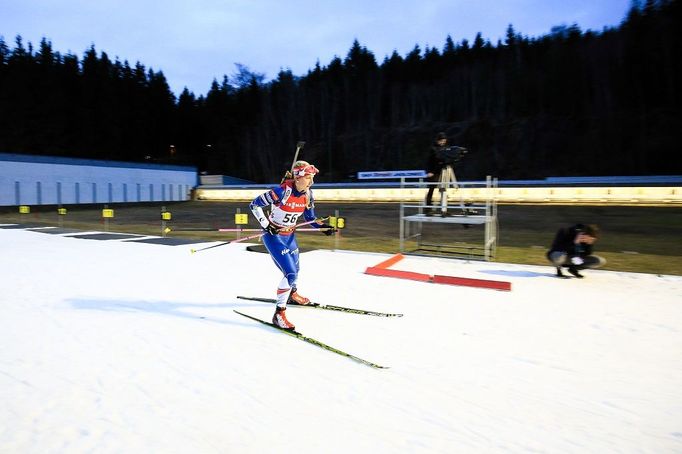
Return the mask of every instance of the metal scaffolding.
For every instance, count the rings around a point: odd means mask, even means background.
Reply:
[[[430,203],[413,204],[402,201],[400,205],[400,251],[405,254],[463,258],[488,261],[495,258],[499,229],[497,219],[497,205],[495,195],[498,179],[487,176],[485,182],[457,182],[451,169],[446,168],[441,174],[440,182],[428,183],[421,181],[417,183],[407,183],[401,178],[401,188],[437,186],[440,194],[440,202],[437,206]],[[424,232],[424,224],[438,224],[464,227],[467,232],[467,237],[480,236],[480,232],[475,232],[477,226],[483,225],[483,240],[481,245],[480,240],[463,239],[463,234],[453,230],[447,232],[445,241],[441,233],[439,242],[428,242],[429,234]],[[465,200],[459,188],[480,188],[479,196],[470,200]],[[458,204],[448,204],[448,197],[453,198],[458,198]]]

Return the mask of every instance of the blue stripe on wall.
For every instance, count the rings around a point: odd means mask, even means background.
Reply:
[[[73,165],[124,168],[136,168],[145,169],[187,171],[197,172],[197,167],[162,164],[141,163],[101,160],[49,156],[26,155],[9,153],[0,153],[0,161],[22,162]]]

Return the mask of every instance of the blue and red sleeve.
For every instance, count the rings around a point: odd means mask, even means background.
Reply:
[[[254,206],[263,207],[271,205],[278,205],[282,198],[285,190],[281,187],[275,187],[269,191],[262,194],[258,196],[251,202],[250,206]]]

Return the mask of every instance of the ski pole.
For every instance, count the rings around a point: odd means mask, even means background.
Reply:
[[[214,231],[218,230],[216,228],[206,227],[198,227],[194,228],[188,227],[180,227],[172,228],[168,227],[168,232],[175,231],[179,232],[182,231]]]
[[[230,241],[224,242],[214,245],[199,249],[191,249],[191,253],[194,253],[218,247],[223,246],[228,244],[232,244],[244,241],[251,239],[258,238],[262,236],[267,232],[261,231],[260,233],[242,238]],[[311,224],[326,220],[328,217],[316,219],[302,223],[289,229],[293,231],[302,226]]]
[[[239,232],[258,231],[262,231],[262,229],[251,228],[245,229],[226,228],[222,229],[217,229],[217,231],[222,232]],[[312,228],[304,228],[296,229],[297,232],[301,232],[324,231],[332,229],[333,229],[333,227],[329,228],[318,228],[320,229]]]
[[[191,249],[191,253],[194,253],[226,245],[248,240],[251,239],[258,238],[265,234],[265,232],[262,232],[257,234],[238,239],[236,240],[219,243],[219,244],[206,247],[199,249]]]
[[[236,228],[175,228],[171,229],[171,227],[167,228],[167,233],[172,232],[192,232],[196,231],[217,232],[259,232],[263,230],[259,228],[246,228],[242,229]],[[306,229],[297,229],[297,231],[322,231],[329,230],[329,228],[322,228],[318,229],[312,228]]]

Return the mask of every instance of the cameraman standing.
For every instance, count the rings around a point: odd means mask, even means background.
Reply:
[[[427,177],[426,181],[432,183],[439,182],[441,179],[441,173],[447,164],[444,159],[445,155],[444,151],[448,148],[447,144],[448,140],[446,134],[443,132],[439,132],[431,145],[429,155],[426,164]],[[432,198],[436,185],[434,184],[429,186],[425,201],[425,205],[432,205]]]

